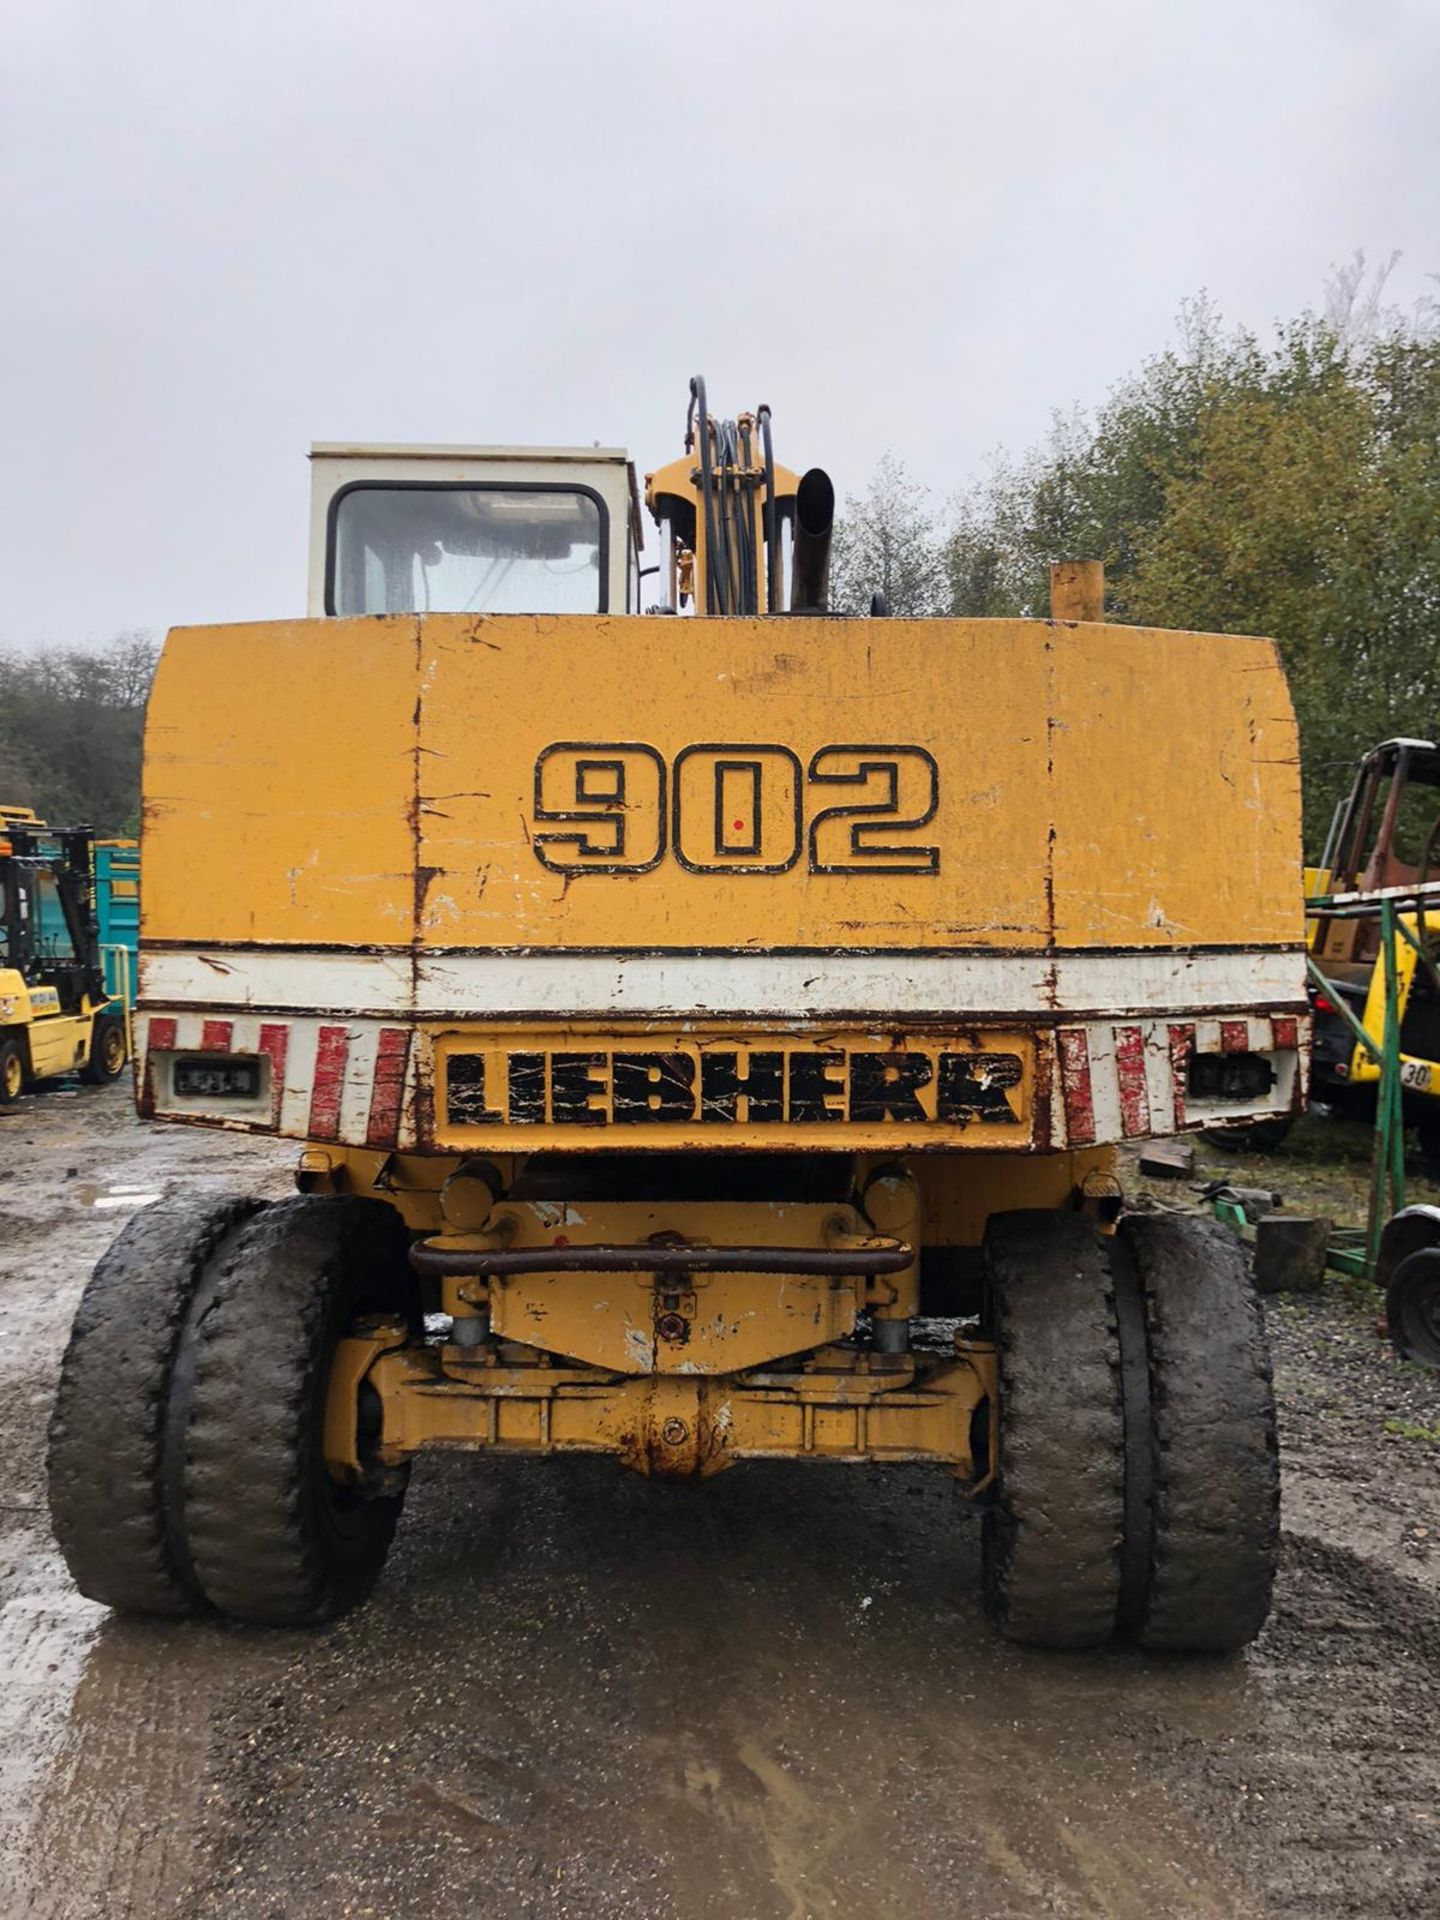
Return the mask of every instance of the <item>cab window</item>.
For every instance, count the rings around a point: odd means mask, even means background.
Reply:
[[[607,518],[602,501],[590,489],[532,486],[359,483],[340,492],[331,508],[327,608],[336,615],[418,612],[536,613],[592,613],[605,611]]]

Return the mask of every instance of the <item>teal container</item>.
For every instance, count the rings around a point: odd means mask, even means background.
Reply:
[[[108,992],[133,1006],[136,992],[139,928],[140,851],[138,845],[123,843],[98,843],[94,850],[95,896],[101,954]]]
[[[93,878],[100,956],[108,995],[133,1007],[135,998],[138,954],[140,853],[137,843],[101,842],[93,847]],[[72,955],[72,944],[54,882],[44,876],[34,892],[39,955],[63,958]],[[60,844],[47,836],[41,841],[43,851],[58,853]]]

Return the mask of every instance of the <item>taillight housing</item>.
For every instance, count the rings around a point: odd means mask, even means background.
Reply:
[[[1271,1061],[1263,1055],[1250,1052],[1202,1053],[1193,1055],[1188,1064],[1187,1085],[1189,1096],[1198,1101],[1251,1100],[1265,1096],[1275,1083],[1275,1073]]]

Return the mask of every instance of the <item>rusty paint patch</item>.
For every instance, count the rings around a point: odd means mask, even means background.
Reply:
[[[1187,1125],[1186,1103],[1188,1064],[1195,1047],[1195,1026],[1188,1024],[1171,1024],[1168,1028],[1168,1040],[1172,1083],[1174,1124],[1178,1131]]]
[[[422,1046],[419,1052],[413,1102],[413,1125],[416,1144],[423,1151],[433,1151],[436,1143],[436,1097],[434,1056],[430,1046]]]
[[[396,1143],[411,1041],[410,1029],[386,1026],[380,1030],[366,1138],[368,1146],[393,1147]]]
[[[149,1020],[144,1072],[138,1105],[142,1117],[153,1117],[156,1106],[153,1066],[153,1055],[157,1052],[174,1051],[177,1032],[177,1019],[166,1016],[158,1016]]]
[[[349,1031],[347,1027],[326,1025],[319,1030],[315,1071],[308,1132],[311,1139],[333,1141],[338,1138],[343,1084],[349,1048]]]
[[[273,1126],[278,1130],[281,1118],[289,1034],[289,1025],[265,1023],[259,1028],[258,1051],[270,1060]]]
[[[1143,1030],[1138,1026],[1126,1026],[1115,1029],[1115,1057],[1122,1130],[1125,1138],[1134,1139],[1147,1135],[1150,1127]]]
[[[1067,1121],[1067,1144],[1072,1147],[1095,1144],[1096,1128],[1087,1035],[1081,1029],[1063,1029],[1056,1035],[1060,1058],[1062,1091]]]
[[[1053,1058],[1048,1048],[1037,1044],[1033,1058],[1032,1108],[1032,1144],[1037,1148],[1044,1148],[1053,1144],[1053,1108],[1054,1092]]]

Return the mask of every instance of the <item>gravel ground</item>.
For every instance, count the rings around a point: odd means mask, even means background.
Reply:
[[[934,1472],[743,1467],[699,1487],[652,1486],[600,1460],[543,1464],[441,1456],[422,1463],[385,1581],[364,1611],[313,1635],[120,1621],[73,1595],[47,1532],[40,1483],[44,1425],[67,1324],[87,1270],[139,1193],[201,1182],[283,1192],[289,1150],[219,1135],[169,1133],[136,1122],[118,1091],[37,1094],[0,1117],[0,1442],[6,1469],[0,1536],[0,1913],[68,1920],[268,1920],[456,1913],[749,1920],[816,1915],[1133,1916],[1434,1916],[1440,1873],[1440,1754],[1433,1728],[1440,1636],[1440,1387],[1376,1339],[1374,1299],[1351,1285],[1270,1303],[1284,1461],[1285,1555],[1270,1625],[1242,1660],[1027,1655],[994,1640],[980,1615],[976,1516]],[[1365,1175],[1351,1140],[1305,1128],[1281,1158],[1214,1163],[1221,1172],[1354,1217]],[[1156,1200],[1185,1202],[1186,1185],[1153,1183]]]

